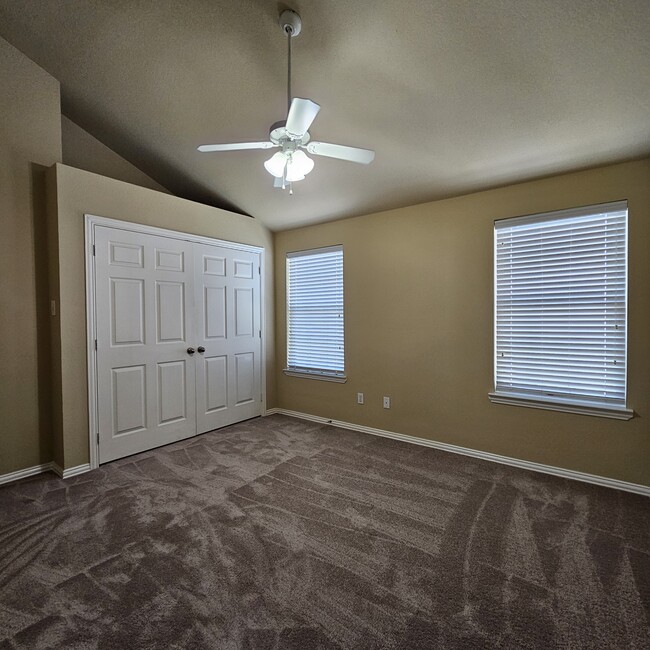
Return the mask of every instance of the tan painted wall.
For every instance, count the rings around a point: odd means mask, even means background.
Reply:
[[[650,486],[650,160],[646,159],[507,187],[456,198],[276,234],[276,339],[278,403],[279,407],[575,470]],[[637,417],[628,422],[489,403],[487,395],[493,388],[493,219],[611,201],[629,199],[629,402]],[[281,372],[286,359],[285,252],[335,244],[344,245],[347,384],[340,384],[288,377]],[[392,396],[392,409],[382,409],[382,395]],[[356,405],[356,392],[365,392],[365,406]]]
[[[68,469],[88,462],[88,405],[87,401],[86,326],[84,265],[84,213],[128,221],[231,241],[265,247],[265,337],[267,377],[267,401],[270,406],[275,404],[275,393],[273,297],[273,258],[271,233],[256,220],[63,165],[57,165],[49,171],[50,191],[56,193],[58,228],[60,303],[60,330],[61,392],[55,399],[61,403],[62,418],[61,445],[63,452],[63,467]]]
[[[5,41],[0,39],[0,240],[3,249],[0,258],[0,475],[51,461],[49,382],[50,367],[45,192],[44,169],[61,160],[61,140],[59,82]]]
[[[62,150],[63,158],[62,162],[66,165],[151,189],[166,193],[170,192],[127,160],[123,158],[68,118],[61,116],[62,134]]]

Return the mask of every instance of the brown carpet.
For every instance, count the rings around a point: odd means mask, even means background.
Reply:
[[[650,499],[281,416],[247,422],[107,465],[99,470],[64,481],[47,474],[0,488],[0,648],[191,648],[195,649],[428,648],[650,648]]]

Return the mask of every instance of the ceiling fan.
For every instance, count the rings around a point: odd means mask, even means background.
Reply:
[[[270,127],[269,141],[203,145],[197,147],[200,152],[230,151],[252,149],[281,149],[263,164],[268,172],[275,177],[274,187],[285,188],[292,194],[292,183],[302,180],[314,168],[314,161],[305,154],[305,150],[311,154],[364,164],[368,164],[374,160],[375,152],[371,150],[311,140],[309,129],[320,109],[318,104],[308,99],[292,98],[291,89],[291,40],[300,33],[302,24],[299,14],[291,10],[285,10],[280,15],[279,24],[287,37],[288,47],[287,100],[288,112],[286,120],[277,122]]]

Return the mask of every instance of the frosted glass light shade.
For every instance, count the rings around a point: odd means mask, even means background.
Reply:
[[[282,178],[285,173],[285,165],[286,167],[286,182],[294,182],[303,180],[308,173],[314,168],[314,162],[303,151],[298,150],[288,154],[281,152],[276,153],[268,160],[263,164],[269,173],[278,178]]]
[[[264,162],[264,166],[269,173],[275,177],[282,178],[284,173],[285,166],[287,163],[287,158],[283,152],[277,152],[268,160]]]
[[[307,156],[302,150],[298,150],[293,153],[289,164],[293,172],[304,177],[306,175],[314,168],[314,161]]]
[[[287,182],[296,182],[304,179],[306,177],[296,168],[297,167],[289,162],[287,166],[286,179]]]

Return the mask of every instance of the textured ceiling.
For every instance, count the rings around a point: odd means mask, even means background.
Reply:
[[[650,154],[650,2],[646,0],[328,0],[300,0],[290,4],[303,18],[303,33],[294,40],[293,95],[312,99],[323,107],[310,132],[318,140],[376,149],[376,159],[369,167],[318,157],[314,171],[295,187],[294,196],[272,188],[272,180],[262,165],[269,151],[199,154],[195,149],[198,144],[266,139],[270,124],[286,116],[286,43],[276,19],[284,4],[265,0],[47,0],[0,0],[0,34],[61,81],[63,113],[178,195],[249,214],[276,230],[412,204],[536,177]]]

